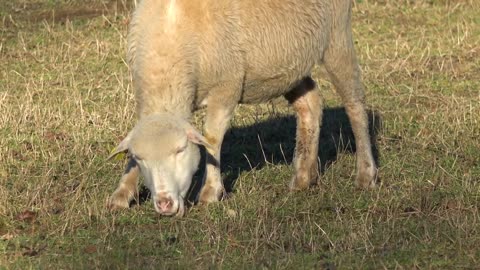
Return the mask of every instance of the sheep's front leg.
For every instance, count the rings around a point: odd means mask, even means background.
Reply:
[[[316,183],[319,176],[317,157],[318,157],[318,144],[320,129],[320,123],[322,112],[322,103],[315,82],[310,78],[306,78],[301,84],[290,92],[285,96],[293,106],[297,117],[296,146],[295,150],[294,161],[295,174],[290,185],[290,190],[303,189],[307,188],[312,184]]]
[[[238,101],[237,94],[241,91],[237,91],[238,88],[234,86],[229,87],[223,86],[223,91],[217,91],[209,96],[208,101],[206,116],[204,127],[204,135],[211,147],[206,147],[206,164],[205,173],[203,179],[203,186],[200,192],[198,199],[200,203],[208,203],[217,201],[221,198],[225,191],[221,177],[220,162],[220,157],[221,147],[225,133],[228,128],[234,109]]]
[[[111,196],[108,200],[107,205],[108,209],[117,209],[128,208],[130,202],[138,192],[137,189],[139,174],[139,170],[138,166],[136,162],[133,158],[129,158],[129,160],[125,171],[121,179],[118,187]]]

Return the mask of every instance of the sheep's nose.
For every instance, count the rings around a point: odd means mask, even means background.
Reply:
[[[159,198],[156,203],[159,210],[161,214],[171,215],[172,213],[174,203],[172,199],[170,198]]]

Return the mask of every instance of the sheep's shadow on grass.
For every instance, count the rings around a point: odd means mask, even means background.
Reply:
[[[261,168],[267,164],[287,164],[291,165],[295,148],[296,120],[294,115],[275,117],[246,127],[234,127],[227,131],[222,147],[221,160],[221,167],[226,193],[232,193],[239,175],[243,172]],[[338,154],[342,152],[355,153],[356,149],[355,140],[348,117],[343,107],[324,109],[323,113],[321,133],[319,139],[319,149],[320,171],[321,175],[337,158]],[[369,130],[372,143],[372,149],[375,160],[378,166],[379,154],[376,141],[377,134],[381,126],[381,119],[378,112],[368,110]],[[195,175],[189,195],[188,200],[193,202],[201,187],[201,182],[204,170],[204,159],[202,158],[200,169]]]
[[[243,172],[261,168],[267,164],[287,164],[291,165],[295,148],[296,120],[294,115],[279,116],[245,127],[233,127],[227,131],[222,147],[221,160],[221,167],[226,193],[236,192],[234,188],[239,175]],[[338,155],[343,152],[353,154],[356,150],[355,140],[348,117],[343,107],[323,109],[322,125],[319,140],[320,175],[336,160]],[[381,126],[381,118],[378,112],[368,110],[369,130],[372,143],[372,150],[375,161],[379,167],[379,155],[376,138]],[[202,149],[202,158],[198,171],[194,176],[187,200],[193,205],[201,187],[205,161],[204,156],[204,149]],[[150,196],[149,190],[143,187],[140,191],[138,203],[143,204]]]

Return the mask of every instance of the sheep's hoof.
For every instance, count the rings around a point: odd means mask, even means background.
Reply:
[[[115,192],[107,201],[107,208],[110,210],[116,210],[125,209],[129,208],[129,203],[128,196],[126,196],[120,192]]]
[[[297,173],[292,179],[290,184],[289,187],[290,191],[298,191],[307,189],[311,186],[316,184],[318,180],[318,175],[313,173],[310,175],[303,173]]]
[[[371,167],[363,170],[359,170],[359,171],[357,175],[355,183],[358,188],[367,189],[371,189],[375,188],[376,184],[377,174],[377,170],[375,167]]]
[[[210,186],[204,186],[201,191],[198,200],[200,204],[207,204],[220,201],[223,197],[225,193],[223,186],[217,188]]]

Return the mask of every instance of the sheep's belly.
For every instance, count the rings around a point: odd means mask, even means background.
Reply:
[[[287,93],[301,82],[305,75],[301,74],[289,74],[287,75],[279,75],[268,78],[249,80],[245,81],[240,102],[243,103],[263,103],[283,95]]]

